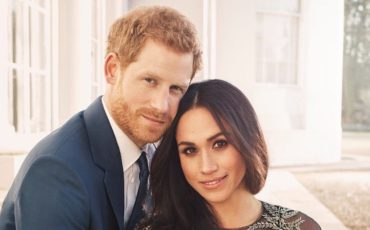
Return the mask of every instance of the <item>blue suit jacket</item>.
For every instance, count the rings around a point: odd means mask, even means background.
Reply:
[[[49,135],[37,144],[26,158],[7,195],[0,214],[0,230],[21,229],[35,230],[64,229],[102,229],[107,230],[124,229],[124,193],[124,182],[122,164],[119,149],[114,135],[103,107],[100,97],[85,110],[75,115],[60,128]]]

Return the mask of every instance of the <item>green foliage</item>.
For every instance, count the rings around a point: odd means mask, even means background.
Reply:
[[[345,11],[344,34],[344,45],[343,80],[343,112],[342,116],[343,122],[343,128],[346,130],[359,131],[370,130],[370,0],[345,0]]]
[[[344,51],[345,59],[349,59],[350,62],[356,63],[356,67],[360,68],[364,71],[370,71],[370,30],[370,0],[345,0],[345,26],[344,47]],[[369,78],[370,76],[363,74],[362,76]]]

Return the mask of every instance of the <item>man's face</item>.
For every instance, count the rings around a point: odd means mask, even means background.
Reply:
[[[178,104],[190,84],[193,65],[193,58],[192,53],[178,53],[159,43],[148,40],[143,47],[136,60],[124,68],[120,68],[119,63],[114,69],[111,80],[107,80],[109,84],[105,100],[111,115],[123,132],[130,137],[137,146],[141,147],[147,143],[155,142],[159,140],[172,121],[177,112]]]

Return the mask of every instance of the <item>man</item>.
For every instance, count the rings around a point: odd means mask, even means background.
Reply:
[[[24,162],[4,202],[0,216],[0,230],[22,229],[132,229],[143,215],[142,196],[136,200],[137,193],[144,194],[147,187],[147,181],[141,177],[153,152],[152,143],[158,141],[176,114],[179,101],[187,89],[194,75],[200,67],[201,61],[199,46],[194,27],[186,18],[173,9],[162,7],[137,8],[114,23],[109,32],[107,54],[105,60],[105,74],[107,89],[103,98],[99,98],[85,110],[75,115],[60,128],[52,133],[35,146]]]

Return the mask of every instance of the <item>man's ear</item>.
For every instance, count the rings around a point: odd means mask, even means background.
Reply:
[[[117,79],[117,76],[120,64],[118,57],[116,53],[109,53],[105,58],[104,68],[105,78],[107,83],[110,84],[114,84]]]

